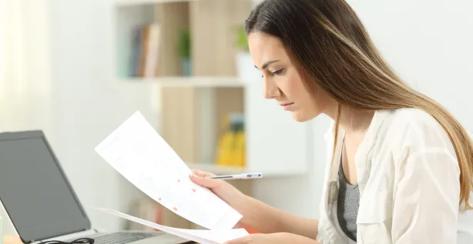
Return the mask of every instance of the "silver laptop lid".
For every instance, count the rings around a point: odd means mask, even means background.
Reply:
[[[44,135],[41,131],[28,131],[26,132],[16,132],[0,133],[0,198],[11,220],[23,242],[27,243],[91,229],[90,222]]]

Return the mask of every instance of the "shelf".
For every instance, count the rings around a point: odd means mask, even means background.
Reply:
[[[171,77],[149,78],[138,78],[126,79],[122,81],[133,83],[145,82],[146,83],[156,83],[163,87],[212,87],[244,87],[246,83],[235,77],[206,77],[203,76],[199,77]]]
[[[186,163],[189,168],[193,169],[197,169],[213,173],[218,175],[225,174],[239,174],[243,173],[250,172],[250,170],[243,168],[227,166],[220,166],[215,164],[207,163]],[[265,178],[275,178],[282,177],[299,176],[304,174],[304,171],[292,170],[291,171],[277,172],[267,171],[263,172]]]
[[[215,164],[205,163],[187,163],[188,167],[192,169],[198,169],[202,170],[216,174],[234,174],[243,173],[247,171],[243,168],[235,167],[224,166],[220,166]]]
[[[121,7],[124,6],[132,6],[150,4],[169,3],[184,2],[188,2],[197,1],[195,0],[117,0],[116,3],[116,5]]]

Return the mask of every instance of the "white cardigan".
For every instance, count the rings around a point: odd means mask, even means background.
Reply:
[[[402,244],[432,244],[473,243],[473,210],[462,214],[459,210],[459,199],[460,189],[459,176],[460,172],[454,149],[448,135],[434,118],[420,109],[396,109],[376,112],[361,144],[356,152],[355,159],[360,195],[360,202],[357,220],[357,243],[387,244],[391,243]],[[333,128],[326,136],[328,148],[329,162],[326,172],[317,239],[323,244],[339,244],[352,243],[339,227],[336,215],[338,190],[338,170],[341,151],[341,142],[345,132],[340,131],[334,160],[332,160],[333,136]]]

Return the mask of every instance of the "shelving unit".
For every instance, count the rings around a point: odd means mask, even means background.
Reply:
[[[203,76],[199,77],[195,76],[189,77],[180,77],[172,76],[170,77],[144,78],[135,78],[120,80],[120,82],[151,83],[155,83],[161,87],[195,87],[193,88],[232,87],[237,88],[244,87],[247,83],[237,77],[221,77]]]
[[[263,99],[263,83],[257,78],[246,78],[238,77],[235,61],[237,51],[234,45],[235,28],[243,23],[250,11],[252,0],[116,0],[115,12],[116,67],[117,83],[156,84],[159,91],[159,132],[189,166],[219,174],[241,173],[251,171],[261,171],[268,177],[287,176],[305,173],[311,154],[308,125],[295,123],[289,114],[281,109],[274,102]],[[157,77],[133,77],[128,75],[126,57],[130,56],[133,32],[136,27],[150,22],[158,22],[160,26],[160,36],[159,71]],[[218,140],[225,131],[225,119],[231,113],[239,113],[244,115],[244,120],[246,147],[246,167],[219,166],[214,163]],[[191,38],[192,76],[182,76],[177,48],[179,28],[190,28]],[[245,193],[251,194],[252,181],[232,182]],[[176,222],[170,221],[170,225],[188,227],[181,221]]]
[[[236,50],[234,46],[235,28],[244,22],[251,9],[251,0],[117,0],[115,8],[115,35],[117,82],[130,83],[156,84],[159,90],[160,116],[159,128],[160,132],[186,162],[192,162],[198,165],[209,166],[214,160],[216,145],[224,130],[224,119],[230,113],[242,113],[245,117],[245,125],[247,157],[247,166],[239,171],[252,170],[264,171],[270,175],[290,175],[304,172],[307,164],[307,126],[294,123],[289,115],[269,101],[264,101],[262,83],[258,80],[244,80],[237,75],[235,65]],[[159,23],[161,30],[160,40],[161,50],[159,57],[161,68],[157,77],[131,77],[121,71],[125,65],[126,56],[130,54],[133,32],[138,26],[153,22]],[[178,30],[182,27],[189,28],[191,33],[192,58],[193,76],[181,76],[176,45],[178,41]],[[293,138],[293,141],[277,143],[278,135],[285,140]],[[236,168],[229,168],[228,172],[234,172]],[[217,168],[221,171],[226,171],[221,167]]]
[[[157,83],[160,90],[160,131],[163,136],[186,162],[214,162],[217,141],[224,131],[224,119],[230,113],[244,113],[244,91],[247,84],[236,76],[235,59],[236,51],[234,46],[235,32],[238,26],[242,24],[250,11],[252,0],[117,0],[115,8],[116,72],[119,82],[146,83]],[[160,31],[158,62],[158,75],[154,77],[138,77],[130,75],[130,62],[132,54],[133,38],[138,27],[151,23],[158,23]],[[180,29],[188,29],[191,34],[191,46],[192,76],[182,76],[178,47],[179,39],[179,33]],[[233,167],[229,171],[236,171]],[[218,167],[221,172],[222,167]]]

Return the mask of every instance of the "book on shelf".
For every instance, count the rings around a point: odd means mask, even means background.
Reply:
[[[133,40],[132,52],[131,57],[131,67],[132,72],[131,76],[136,77],[143,77],[148,78],[157,76],[159,64],[158,64],[160,44],[160,28],[159,24],[155,23],[151,23],[140,26],[136,29]]]

